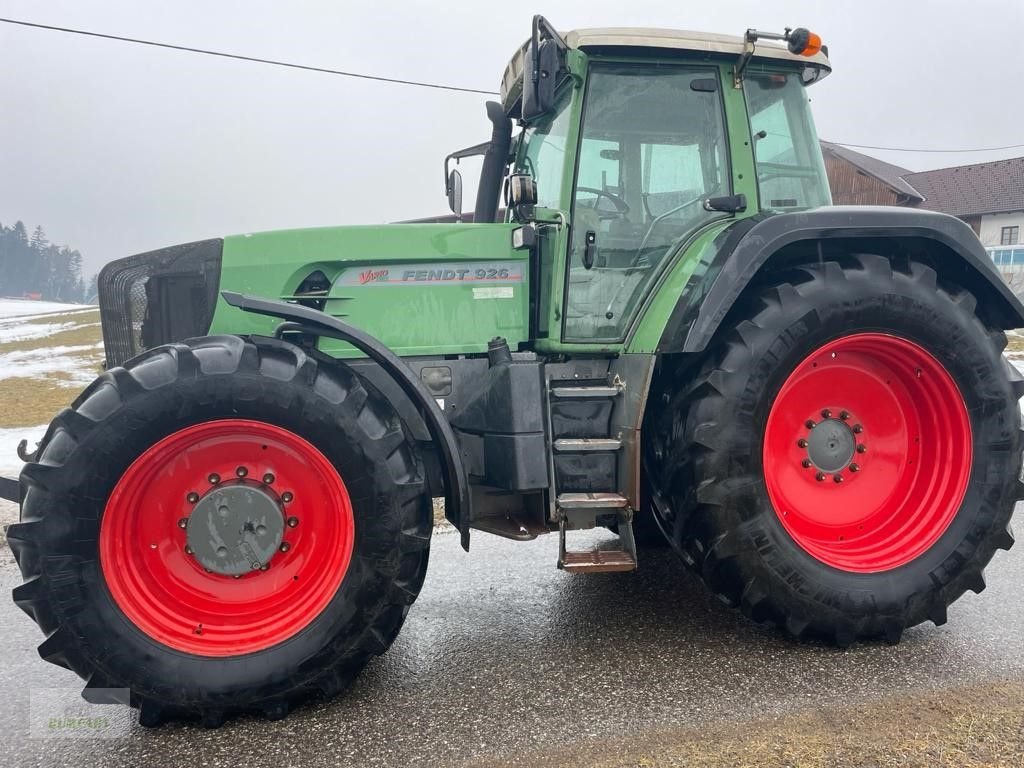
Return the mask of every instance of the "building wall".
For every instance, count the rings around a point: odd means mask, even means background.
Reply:
[[[854,165],[825,151],[823,155],[834,204],[839,205],[902,205],[896,194],[890,187],[858,170]]]
[[[1019,226],[1019,236],[1018,245],[1024,246],[1024,210],[1012,213],[1004,214],[989,214],[981,217],[979,237],[986,247],[991,248],[1000,246],[1001,231],[1003,227],[1012,226]]]

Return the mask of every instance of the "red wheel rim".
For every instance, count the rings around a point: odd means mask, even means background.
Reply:
[[[886,334],[861,333],[831,341],[801,362],[784,383],[768,415],[763,448],[763,465],[768,496],[783,526],[800,547],[819,560],[841,570],[866,573],[890,570],[911,562],[935,544],[953,520],[967,491],[972,457],[972,435],[966,404],[952,377],[937,359],[914,342]]]
[[[350,499],[344,482],[328,459],[310,443],[286,429],[254,420],[230,419],[199,424],[179,430],[150,447],[132,463],[114,488],[103,513],[99,541],[101,569],[113,599],[132,623],[149,637],[179,651],[215,657],[245,654],[271,647],[298,633],[319,615],[339,589],[350,561],[354,539],[354,522]],[[207,570],[189,545],[188,519],[207,495],[230,488],[258,499],[281,513],[281,544],[276,544],[264,570],[256,569],[237,577]]]

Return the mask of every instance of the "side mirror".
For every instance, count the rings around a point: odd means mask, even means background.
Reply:
[[[546,40],[539,43],[534,50],[533,45],[527,49],[524,67],[522,115],[524,122],[548,112],[553,108],[557,72],[560,66],[560,58],[557,43],[552,40]]]
[[[448,177],[446,187],[447,196],[449,207],[456,217],[456,222],[461,222],[462,218],[462,180],[461,175],[458,170],[452,169]]]
[[[538,15],[533,17],[532,34],[524,55],[523,80],[521,117],[524,122],[550,111],[555,105],[555,91],[564,69],[564,54],[567,49],[566,43],[547,20]]]

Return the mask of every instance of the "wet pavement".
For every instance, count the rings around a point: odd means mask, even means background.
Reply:
[[[245,717],[214,731],[177,723],[154,731],[136,727],[117,740],[30,739],[28,735],[28,696],[32,689],[80,686],[75,675],[41,661],[34,650],[41,638],[35,625],[9,600],[9,591],[19,580],[9,549],[0,552],[0,659],[0,727],[4,733],[0,764],[7,766],[452,766],[509,761],[529,766],[531,753],[637,732],[782,713],[872,699],[879,696],[1003,680],[1024,680],[1024,545],[998,554],[987,572],[988,589],[980,595],[968,594],[951,608],[947,626],[923,625],[907,632],[897,648],[874,642],[843,651],[821,645],[793,643],[771,630],[757,627],[718,601],[667,552],[644,555],[637,573],[572,576],[556,570],[557,537],[522,544],[475,533],[471,555],[464,554],[452,532],[435,534],[426,585],[396,643],[386,655],[372,662],[346,697],[305,706],[280,723]],[[1017,528],[1024,533],[1024,512],[1017,510]]]

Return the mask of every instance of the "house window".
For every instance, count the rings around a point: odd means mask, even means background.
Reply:
[[[1009,226],[1001,228],[1001,232],[1000,245],[1013,245],[1019,243],[1019,226]]]

